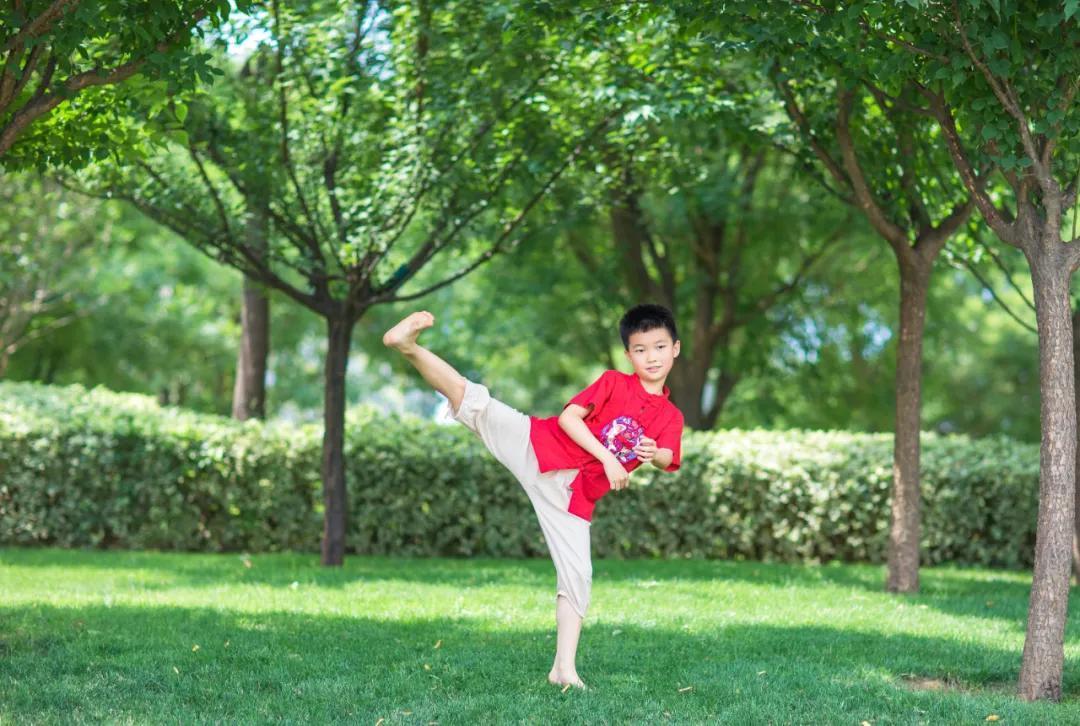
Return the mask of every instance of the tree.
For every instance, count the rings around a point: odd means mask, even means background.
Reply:
[[[806,274],[848,226],[824,209],[808,220],[806,189],[795,166],[767,147],[762,139],[735,142],[722,137],[716,123],[703,120],[681,119],[677,126],[655,128],[656,144],[652,150],[632,147],[612,153],[613,179],[608,182],[609,198],[602,207],[610,228],[600,245],[567,235],[574,254],[594,278],[617,277],[624,307],[644,297],[667,305],[682,323],[683,351],[671,381],[672,394],[691,428],[712,429],[737,382],[759,369],[764,354],[782,330],[771,316],[798,291]]]
[[[28,174],[12,175],[7,177],[0,191],[0,267],[0,378],[5,375],[10,360],[20,349],[91,312],[94,302],[76,291],[74,281],[84,275],[88,253],[95,244],[110,237],[111,220],[103,219],[96,208],[78,204],[54,184]]]
[[[618,9],[608,20],[591,53],[598,60],[581,80],[585,96],[589,87],[620,87],[629,99],[627,113],[610,128],[580,175],[563,180],[573,190],[559,196],[573,199],[561,214],[562,242],[591,279],[615,280],[618,308],[650,299],[668,306],[680,322],[683,352],[670,380],[673,397],[691,428],[713,428],[736,383],[759,368],[763,355],[783,327],[775,325],[778,310],[796,293],[802,279],[847,226],[824,211],[818,217],[801,214],[810,204],[799,168],[776,152],[762,129],[773,109],[764,103],[751,65],[736,57],[719,69],[710,46],[687,35],[676,14],[662,7]],[[612,315],[600,313],[590,316],[599,321]]]
[[[241,315],[241,332],[232,404],[232,416],[239,420],[265,417],[267,361],[270,350],[270,301],[263,286],[255,279],[245,275],[243,285]],[[263,206],[257,206],[249,211],[246,223],[247,245],[264,253],[267,247],[268,221]]]
[[[214,0],[184,0],[180,3],[150,0],[133,3],[115,0],[85,4],[79,0],[9,0],[0,7],[0,56],[3,62],[0,78],[0,162],[7,166],[80,165],[116,146],[133,142],[124,120],[131,104],[160,99],[171,91],[212,77],[206,54],[191,53],[190,40],[204,19],[212,26],[225,21],[231,4]],[[119,90],[116,85],[141,74],[143,81]]]
[[[276,3],[250,20],[271,38],[250,62],[249,77],[229,76],[201,101],[173,109],[185,125],[184,156],[140,159],[106,182],[111,194],[124,198],[210,255],[321,316],[326,327],[323,464],[325,519],[322,559],[327,565],[340,565],[344,557],[347,507],[343,456],[345,375],[353,327],[373,305],[414,300],[453,282],[513,246],[526,231],[525,219],[596,131],[617,111],[617,104],[601,119],[572,118],[573,100],[559,95],[558,75],[574,71],[575,43],[537,24],[516,20],[522,9],[510,3],[480,7],[470,3],[362,5],[328,1],[288,9]],[[266,215],[270,229],[265,250],[237,231],[237,222],[254,210]],[[552,110],[570,114],[560,121]],[[416,290],[402,289],[415,279]]]
[[[852,49],[848,13],[810,3],[784,4],[773,14],[748,22],[747,34],[767,57],[771,78],[799,140],[812,154],[837,193],[862,213],[893,252],[900,274],[900,316],[895,383],[894,459],[887,589],[894,592],[915,592],[919,589],[920,489],[920,443],[922,388],[922,354],[927,298],[933,266],[951,236],[964,224],[973,207],[942,149],[924,142],[933,138],[933,123],[909,110],[900,99],[895,98],[848,60]]]
[[[217,265],[184,244],[171,232],[147,220],[133,208],[100,202],[58,189],[43,196],[15,196],[16,206],[0,205],[0,225],[25,218],[24,230],[43,230],[29,254],[51,259],[57,248],[69,241],[88,240],[85,250],[65,264],[52,289],[68,300],[35,320],[34,328],[42,331],[19,348],[10,359],[6,376],[12,380],[33,380],[56,385],[79,384],[155,395],[164,405],[179,405],[204,412],[227,415],[236,355],[234,340],[238,332],[236,289],[241,279],[234,270]],[[277,314],[283,351],[298,348],[297,337],[306,331],[305,321],[283,309]],[[7,175],[5,189],[11,190],[25,178],[22,172]],[[18,237],[4,235],[5,244],[12,244]],[[280,391],[270,391],[276,400],[280,401]]]
[[[915,7],[859,6],[852,17],[879,46],[875,71],[895,88],[907,81],[918,93],[905,105],[934,119],[942,131],[942,143],[986,224],[1002,242],[1022,251],[1030,267],[1039,337],[1041,446],[1039,510],[1034,571],[1019,689],[1022,698],[1060,700],[1064,656],[1063,647],[1074,523],[1077,439],[1073,347],[1069,290],[1071,276],[1080,264],[1080,239],[1062,234],[1078,198],[1075,171],[1080,160],[1080,114],[1073,104],[1080,82],[1080,24],[1075,1],[1045,3],[1038,12],[1014,2],[976,4],[952,2],[927,2]],[[1001,179],[999,194],[990,194],[988,178]]]

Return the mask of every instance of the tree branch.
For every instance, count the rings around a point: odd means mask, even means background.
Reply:
[[[792,278],[785,282],[763,297],[758,299],[755,308],[758,314],[763,314],[773,307],[780,299],[798,287],[802,279],[810,269],[824,254],[830,246],[848,232],[848,225],[844,224],[834,230],[821,244],[818,248],[804,257]]]
[[[850,189],[851,184],[838,164],[817,140],[808,121],[789,87],[774,72],[772,76],[774,84],[785,98],[785,107],[789,116],[796,124],[811,147],[815,154],[830,173],[839,186]]]
[[[980,71],[1003,107],[1017,122],[1022,146],[1032,162],[1039,185],[1047,196],[1053,195],[1058,189],[1034,142],[1028,121],[1022,109],[1017,96],[1008,79],[997,79],[987,65],[978,57],[970,43],[963,25],[957,1],[953,0],[952,4],[956,27],[966,52],[972,62]]]
[[[935,227],[921,228],[914,244],[915,252],[922,257],[924,263],[928,264],[934,260],[941,251],[958,228],[966,222],[974,208],[974,201],[969,197],[962,202],[955,205],[949,215]]]
[[[1012,276],[1011,272],[989,244],[988,244],[980,237],[976,237],[977,242],[988,254],[999,269],[1004,275],[1006,280],[1027,306],[1034,312],[1036,309],[1034,303],[1017,284]]]
[[[215,142],[215,134],[211,132],[211,136],[207,143],[207,152],[216,165],[223,171],[235,190],[243,197],[248,204],[265,209],[277,228],[282,232],[285,238],[299,253],[302,259],[310,261],[310,265],[304,267],[290,266],[310,281],[320,298],[325,297],[326,290],[325,285],[330,276],[320,249],[318,240],[311,236],[310,230],[305,229],[294,221],[287,206],[281,211],[276,211],[270,201],[263,201],[261,195],[242,181],[234,172],[235,164],[228,160]]]
[[[853,191],[859,206],[877,231],[890,245],[899,257],[904,258],[911,255],[911,247],[906,232],[889,219],[878,203],[868,185],[856,153],[850,130],[850,115],[855,95],[849,88],[839,92],[836,126],[837,141],[840,148],[843,161]]]
[[[228,215],[223,202],[216,188],[210,179],[200,158],[193,145],[189,142],[188,148],[189,154],[198,169],[201,179],[213,202],[219,218],[224,235],[229,239],[233,239],[233,235]]]
[[[955,266],[967,269],[990,294],[993,299],[1004,312],[1016,322],[1024,328],[1037,335],[1037,328],[1022,320],[997,293],[993,287],[979,272],[974,264],[969,260],[963,257],[957,257],[961,264]]]
[[[505,241],[546,194],[550,188],[583,151],[586,143],[602,129],[608,125],[613,118],[623,111],[619,106],[605,117],[577,143],[571,152],[533,195],[513,219],[504,224],[503,230],[492,246],[471,265],[443,280],[416,293],[404,296],[394,296],[392,292],[403,284],[404,280],[399,281],[396,285],[386,288],[372,299],[371,303],[404,301],[418,298],[453,282],[467,274],[500,251]]]
[[[947,147],[963,182],[983,217],[1001,240],[1018,248],[1022,246],[1022,240],[1014,226],[1014,221],[1007,218],[1007,214],[996,207],[986,192],[982,181],[976,174],[961,141],[951,110],[942,96],[931,91],[924,86],[918,85],[918,89],[929,101],[944,135]]]
[[[854,205],[855,202],[853,198],[844,194],[830,184],[827,179],[815,166],[813,162],[802,157],[797,151],[786,146],[778,142],[774,141],[770,143],[772,147],[792,157],[797,163],[800,169],[815,181],[828,193],[845,204]]]
[[[29,38],[39,36],[50,29],[57,18],[64,13],[69,11],[79,4],[80,0],[55,0],[52,4],[35,19],[23,27],[13,36],[4,41],[0,49],[0,54],[7,53],[23,43]]]
[[[0,76],[0,113],[4,112],[10,104],[21,92],[29,82],[38,63],[45,51],[45,44],[38,44],[33,47],[28,58],[19,71],[18,76],[11,72],[10,66],[14,64],[17,57],[15,50],[11,52]]]
[[[860,17],[860,24],[864,30],[882,39],[895,44],[908,51],[914,54],[930,58],[946,64],[948,64],[950,59],[945,56],[917,46],[895,35],[884,32],[870,27],[869,23],[865,18]]]
[[[109,69],[95,68],[68,78],[56,92],[44,92],[45,85],[41,85],[37,94],[24,106],[11,117],[0,132],[0,155],[5,154],[14,144],[19,135],[34,121],[48,113],[76,93],[89,87],[115,84],[123,81],[139,72],[146,61],[145,56],[124,63]],[[193,15],[191,24],[186,26],[175,35],[157,44],[153,52],[163,52],[183,36],[190,33],[191,28],[205,16],[205,11],[199,11]],[[55,57],[51,62],[55,64]]]
[[[283,80],[284,70],[283,56],[284,52],[284,40],[281,29],[279,0],[273,0],[272,7],[276,40],[276,71],[274,75],[274,81],[277,88],[279,105],[280,143],[282,162],[308,224],[310,239],[318,239],[320,236],[317,225],[317,219],[312,213],[297,177],[295,167],[292,162],[289,146],[289,132],[287,99]],[[325,268],[326,262],[320,245],[316,244],[310,247]]]

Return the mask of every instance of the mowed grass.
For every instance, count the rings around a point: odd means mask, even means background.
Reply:
[[[1080,723],[1080,630],[1074,617],[1066,635],[1065,700],[1060,704],[1026,704],[1013,695],[1023,641],[1029,582],[1025,573],[952,569],[924,569],[922,594],[907,598],[882,593],[883,569],[869,566],[798,566],[702,561],[602,561],[595,563],[594,598],[579,650],[579,669],[591,690],[562,692],[545,681],[554,650],[554,575],[550,561],[349,558],[343,569],[321,569],[314,555],[213,555],[0,549],[0,723],[356,723],[381,724],[564,723],[912,724],[1017,723]]]

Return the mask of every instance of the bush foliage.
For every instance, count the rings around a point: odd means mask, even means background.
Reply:
[[[92,390],[5,383],[0,384],[0,543],[219,551],[318,550],[322,527],[319,427],[244,422],[164,408],[148,397]],[[886,549],[891,478],[891,435],[833,432],[716,431],[686,434],[681,471],[671,476],[646,467],[633,474],[629,491],[608,495],[599,505],[592,530],[596,557],[693,557],[804,561],[883,561]],[[467,430],[360,409],[349,412],[346,444],[350,495],[349,549],[359,554],[531,556],[547,552],[526,497],[512,478]],[[1038,447],[999,438],[975,440],[924,435],[923,452],[923,561],[1014,567],[1032,564],[1038,488]]]

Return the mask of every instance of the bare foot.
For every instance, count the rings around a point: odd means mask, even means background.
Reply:
[[[576,672],[566,672],[553,668],[547,677],[550,684],[562,686],[571,686],[582,689],[588,689]]]
[[[434,317],[429,311],[419,311],[410,314],[385,333],[382,340],[385,346],[397,349],[403,353],[408,353],[414,347],[419,334],[424,329],[431,327],[434,322]]]

